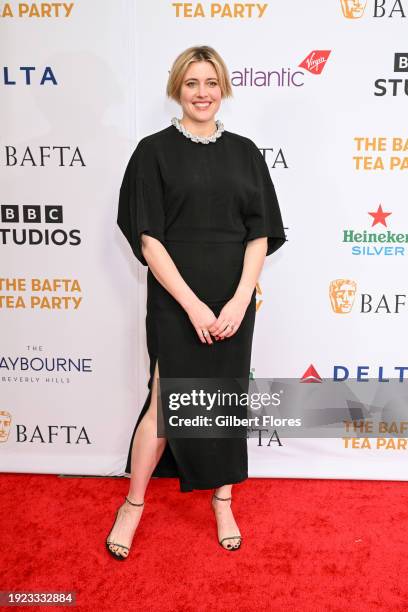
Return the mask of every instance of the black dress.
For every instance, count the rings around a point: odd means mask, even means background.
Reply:
[[[247,240],[268,236],[268,256],[284,244],[285,237],[279,205],[266,162],[256,145],[249,138],[224,130],[216,141],[205,144],[193,141],[171,125],[140,140],[127,165],[120,191],[117,221],[134,254],[143,265],[148,265],[142,254],[140,234],[144,231],[162,242],[186,282],[201,300],[209,306],[217,317],[224,304],[233,296],[241,276]],[[249,378],[251,351],[256,309],[255,289],[239,329],[233,336],[209,345],[201,343],[187,313],[148,269],[146,330],[150,367],[147,398],[138,418],[131,438],[125,472],[130,473],[132,444],[137,427],[149,406],[156,359],[159,363],[159,375],[164,378],[225,377]],[[248,477],[247,440],[242,438],[168,439],[165,448],[152,476],[178,477],[181,492],[213,488],[242,481]]]

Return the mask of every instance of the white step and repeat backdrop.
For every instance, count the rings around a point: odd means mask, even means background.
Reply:
[[[211,44],[227,62],[235,97],[222,103],[218,116],[228,130],[250,137],[265,155],[280,201],[288,242],[266,261],[258,287],[258,304],[251,371],[254,378],[289,377],[301,380],[310,370],[326,384],[340,372],[344,378],[381,380],[404,375],[406,365],[408,208],[407,203],[408,133],[406,125],[408,0],[326,1],[252,3],[84,0],[70,3],[0,2],[1,89],[0,360],[0,447],[2,471],[78,474],[123,475],[131,432],[147,394],[148,364],[145,337],[146,269],[137,262],[116,225],[118,191],[125,166],[140,137],[167,127],[173,115],[181,116],[180,107],[164,96],[168,72],[175,57],[190,45]],[[280,443],[250,438],[250,476],[407,479],[405,446],[391,441],[352,445],[343,439],[286,439]]]

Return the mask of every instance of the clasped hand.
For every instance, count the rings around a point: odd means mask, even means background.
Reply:
[[[249,301],[237,297],[233,297],[223,306],[218,317],[216,317],[210,307],[202,301],[199,301],[189,308],[187,313],[196,331],[199,338],[202,343],[213,344],[212,336],[218,341],[230,337],[236,333],[239,328],[249,303]]]

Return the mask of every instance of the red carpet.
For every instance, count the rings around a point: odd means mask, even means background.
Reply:
[[[210,491],[180,494],[176,479],[153,479],[148,488],[144,513],[127,560],[119,563],[110,557],[104,547],[104,540],[111,527],[116,509],[127,492],[128,480],[115,478],[62,478],[50,475],[3,474],[1,482],[1,590],[74,590],[77,594],[76,610],[177,612],[274,610],[279,611],[321,612],[408,610],[407,560],[408,484],[403,482],[269,479],[250,479],[233,488],[235,515],[243,537],[241,550],[233,552],[224,551],[216,541],[215,519],[210,508]],[[18,609],[37,610],[60,610],[64,608],[31,606]]]

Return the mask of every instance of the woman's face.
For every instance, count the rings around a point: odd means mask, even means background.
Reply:
[[[180,94],[180,102],[185,116],[187,115],[192,121],[206,122],[212,120],[220,107],[221,101],[221,91],[217,74],[215,69],[211,62],[205,61],[195,61],[190,64],[184,76]]]

